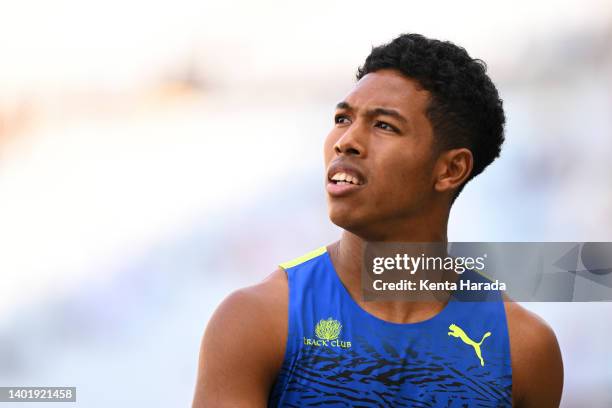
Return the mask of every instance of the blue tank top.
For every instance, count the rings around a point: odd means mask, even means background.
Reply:
[[[500,294],[495,291],[498,301],[475,302],[449,301],[441,312],[429,319],[418,323],[404,324],[388,322],[369,314],[354,301],[336,273],[326,248],[322,247],[300,258],[280,265],[287,273],[289,288],[288,336],[283,364],[269,398],[268,407],[512,407],[512,376],[508,335],[504,305]]]

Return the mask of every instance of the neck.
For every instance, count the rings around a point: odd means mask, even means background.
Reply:
[[[430,201],[427,205],[427,211],[401,219],[397,217],[391,217],[384,219],[380,219],[373,223],[370,221],[361,222],[350,227],[352,234],[359,237],[365,241],[374,242],[447,242],[447,231],[450,208],[442,202]],[[346,232],[341,239],[345,240]]]
[[[367,241],[355,234],[345,230],[342,235],[340,240],[329,246],[329,254],[340,279],[353,299],[365,310],[381,319],[398,323],[412,323],[428,319],[438,313],[445,306],[445,302],[393,301],[362,302],[361,273],[363,250]],[[441,229],[420,229],[418,234],[391,234],[385,238],[384,242],[447,242],[446,221]]]

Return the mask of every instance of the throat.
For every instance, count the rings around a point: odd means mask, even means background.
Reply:
[[[359,237],[345,230],[341,239],[328,247],[328,252],[336,273],[341,282],[354,302],[366,312],[384,321],[402,324],[417,323],[434,317],[446,307],[448,299],[433,300],[413,301],[390,300],[384,301],[364,301],[362,287],[362,271],[363,253],[366,243]]]

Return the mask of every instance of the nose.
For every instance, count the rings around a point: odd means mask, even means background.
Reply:
[[[364,157],[366,152],[365,145],[363,139],[363,135],[361,135],[358,127],[354,124],[348,128],[336,142],[333,147],[336,154],[341,155],[343,154],[351,156]]]

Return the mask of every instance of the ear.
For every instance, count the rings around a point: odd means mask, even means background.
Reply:
[[[464,183],[471,173],[473,166],[473,157],[471,151],[466,148],[460,148],[443,151],[438,158],[434,170],[434,187],[437,192],[445,192],[454,190]]]

